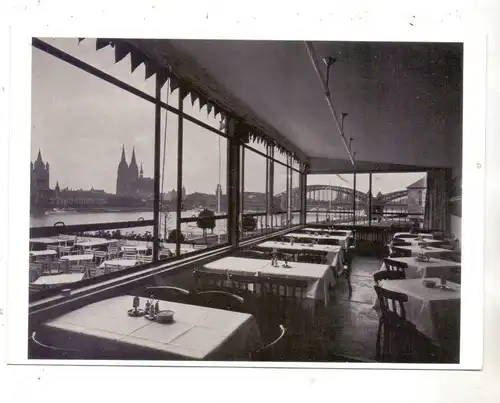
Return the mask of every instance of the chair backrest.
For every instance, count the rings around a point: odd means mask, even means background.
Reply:
[[[246,312],[245,305],[245,299],[242,297],[231,293],[226,291],[218,290],[213,290],[209,291],[202,291],[197,293],[195,297],[198,305],[200,305],[216,309],[220,309],[238,312]]]
[[[399,238],[396,238],[392,240],[392,245],[399,246],[411,246],[411,243]]]
[[[376,292],[380,305],[381,312],[384,319],[388,318],[391,319],[397,318],[401,319],[406,320],[406,312],[404,304],[408,301],[408,297],[406,294],[400,293],[393,291],[387,290],[375,284],[374,288]]]
[[[140,263],[145,264],[152,263],[152,256],[150,255],[138,255],[137,257],[137,261]]]
[[[137,254],[134,248],[134,251],[129,250],[125,250],[122,255],[122,258],[125,259],[130,260],[137,259]]]
[[[346,232],[344,231],[328,231],[328,234],[335,236],[342,236],[346,235]]]
[[[384,260],[384,264],[387,271],[394,271],[402,273],[406,278],[406,270],[408,266],[406,263],[402,262],[389,258],[385,258]]]
[[[340,241],[338,239],[334,238],[329,239],[327,238],[322,238],[318,240],[318,245],[340,245]]]
[[[203,291],[209,289],[225,288],[226,285],[229,279],[228,275],[226,273],[214,272],[209,272],[201,270],[194,270],[193,275],[196,285],[197,291]]]
[[[46,249],[49,250],[51,250],[58,251],[58,247],[59,249],[58,245],[47,245]]]
[[[164,285],[166,286],[148,286],[144,288],[143,296],[148,298],[152,297],[155,299],[189,304],[191,303],[195,303],[193,296],[188,290],[178,287]]]
[[[71,246],[61,246],[60,245],[59,250],[60,255],[66,255],[71,253],[73,249],[73,247]]]
[[[232,256],[239,257],[244,257],[258,259],[269,259],[270,257],[269,253],[262,251],[255,250],[249,249],[246,249],[238,251]]]
[[[403,279],[405,278],[405,274],[399,271],[394,271],[382,270],[373,274],[374,281],[378,284],[380,281],[385,280],[390,280]]]
[[[259,349],[251,354],[250,359],[253,361],[278,361],[284,358],[282,353],[283,349],[281,348],[287,332],[287,329],[282,325],[278,325],[275,330],[273,327],[275,335],[271,341],[267,341],[264,346]]]

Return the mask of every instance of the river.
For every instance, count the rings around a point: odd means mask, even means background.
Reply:
[[[133,221],[142,218],[146,220],[154,219],[152,211],[136,212],[75,212],[61,211],[59,212],[49,212],[45,216],[37,217],[31,217],[30,223],[31,227],[39,227],[52,226],[58,222],[62,222],[66,225],[93,224],[128,221]],[[160,238],[176,228],[176,213],[172,212],[167,214],[166,227],[165,229],[165,216],[161,213],[160,224]],[[202,236],[202,230],[194,223],[182,223],[181,230],[187,239]],[[327,214],[323,212],[308,212],[307,222],[312,223],[318,221],[320,222],[326,219]],[[119,230],[123,233],[129,233],[134,232],[139,234],[154,230],[151,226],[143,227],[129,228]],[[227,219],[216,220],[216,227],[213,233],[226,233],[227,225]],[[274,216],[274,226],[280,226],[284,225],[284,215]],[[198,211],[182,211],[182,217],[197,217]],[[265,216],[257,217],[257,230],[265,225]],[[299,213],[293,213],[293,224],[299,224]],[[337,217],[333,214],[330,214],[331,219],[338,218],[345,218],[345,215]]]

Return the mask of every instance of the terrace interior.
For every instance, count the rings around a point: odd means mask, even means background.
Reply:
[[[149,134],[154,148],[153,219],[102,223],[64,224],[30,227],[28,359],[241,360],[245,361],[459,363],[461,257],[462,45],[449,43],[423,44],[309,42],[82,39],[81,44],[112,52],[116,62],[144,67],[145,78],[153,82],[154,96],[137,89],[43,39],[33,38],[33,48],[134,95],[155,107],[154,133]],[[224,140],[225,176],[216,189],[217,213],[193,217],[183,216],[183,169],[182,138],[192,124]],[[163,199],[161,195],[162,115],[168,112],[177,120],[177,179],[174,234],[162,236]],[[377,194],[376,179],[411,173],[422,178],[401,190]],[[250,196],[245,179],[250,177],[255,161],[261,162],[264,191],[261,206]],[[185,101],[220,118],[221,125],[186,112]],[[192,224],[204,229],[202,238],[185,238],[182,234]],[[146,236],[123,236],[130,229],[153,229]],[[161,95],[164,85],[176,103],[172,104]],[[342,185],[327,183],[336,176],[350,183]],[[283,177],[283,190],[275,181]]]

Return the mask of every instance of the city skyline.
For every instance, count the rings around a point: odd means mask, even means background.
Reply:
[[[32,120],[31,160],[35,160],[40,149],[45,163],[49,161],[51,168],[50,187],[54,188],[57,181],[61,187],[80,189],[102,189],[108,193],[116,193],[116,169],[121,157],[121,147],[125,146],[130,159],[131,150],[135,147],[138,164],[143,162],[144,177],[153,177],[154,165],[153,161],[154,105],[96,78],[37,49],[33,49]],[[226,192],[226,140],[188,121],[184,121],[184,159],[189,162],[183,164],[183,185],[189,192],[214,193],[220,176],[223,192]],[[114,51],[109,47],[95,51],[95,40],[87,39],[78,44],[76,38],[66,39],[44,39],[49,43],[78,58],[149,94],[154,96],[154,78],[144,80],[144,65],[140,66],[131,74],[129,59],[114,63]],[[177,117],[168,112],[166,132],[167,143],[165,161],[164,193],[177,187]],[[265,192],[265,164],[261,164],[263,157],[248,151],[245,155],[245,190],[252,192]],[[372,193],[386,193],[404,188],[422,177],[424,173],[406,173],[374,176]],[[342,179],[335,175],[309,175],[308,184],[330,184],[353,188],[352,175],[342,175]],[[213,114],[209,116],[187,97],[183,104],[185,112],[215,127],[219,127],[220,122]],[[286,189],[286,169],[278,165],[275,171],[275,190],[278,194]],[[368,189],[368,179],[358,174],[357,188],[365,193]],[[178,90],[168,95],[168,103],[177,108]],[[162,101],[167,102],[167,85],[162,88]],[[162,115],[162,138],[165,132],[165,111]],[[198,150],[203,150],[202,157],[198,154]],[[185,158],[190,152],[193,158]]]

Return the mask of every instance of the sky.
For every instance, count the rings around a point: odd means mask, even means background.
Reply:
[[[138,164],[143,164],[144,176],[153,177],[154,105],[95,77],[40,50],[33,48],[32,71],[32,124],[31,157],[34,162],[40,149],[43,160],[50,163],[50,185],[53,189],[58,181],[61,188],[67,187],[75,189],[102,189],[113,194],[116,189],[117,168],[121,155],[121,147],[125,146],[128,163],[134,147]],[[184,120],[183,159],[183,184],[188,194],[193,192],[214,193],[220,176],[222,188],[226,192],[226,140],[207,130]],[[131,73],[129,56],[114,64],[114,50],[110,47],[95,51],[95,40],[87,39],[78,44],[77,38],[63,39],[48,39],[43,40],[64,51],[149,94],[154,95],[154,76],[145,81],[143,64]],[[177,118],[173,113],[162,112],[162,139],[166,131],[166,153],[161,152],[162,166],[164,161],[164,175],[163,188],[165,192],[177,187]],[[265,192],[266,165],[263,157],[249,151],[245,152],[245,191]],[[372,191],[385,193],[402,189],[421,178],[423,174],[408,173],[404,174],[374,175]],[[212,114],[208,116],[204,107],[201,112],[196,102],[193,107],[188,96],[183,103],[185,112],[214,127],[219,128],[219,119]],[[328,184],[352,187],[352,175],[333,176],[329,175],[314,175],[309,177],[308,184]],[[286,189],[286,169],[277,163],[275,169],[275,194]],[[166,84],[162,92],[162,100],[173,106],[178,107],[178,96],[177,91],[169,95]],[[358,175],[358,189],[368,191],[368,175]]]

